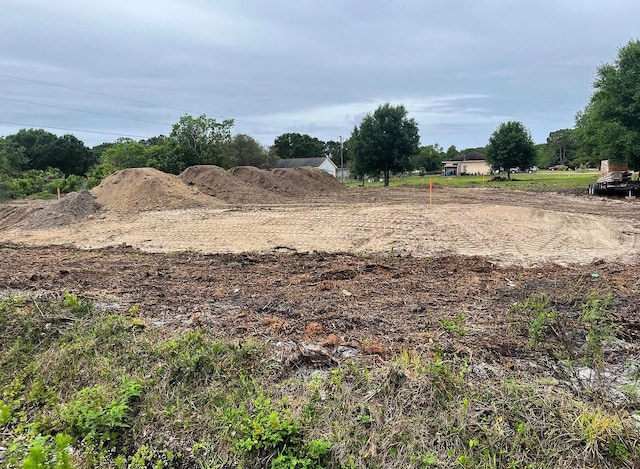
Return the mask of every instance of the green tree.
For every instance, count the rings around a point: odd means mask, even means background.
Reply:
[[[419,152],[419,133],[417,124],[414,119],[407,117],[407,111],[403,105],[393,106],[387,103],[378,107],[375,112],[364,117],[359,127],[354,128],[350,140],[353,159],[357,161],[354,166],[360,174],[364,172],[371,174],[383,173],[384,185],[388,187],[391,172],[398,172],[407,169],[410,164],[410,157]]]
[[[349,146],[349,141],[348,139],[342,142],[342,149],[339,141],[330,140],[324,143],[324,156],[328,157],[340,168],[342,161],[346,167],[348,167],[350,157]]]
[[[411,158],[411,165],[414,169],[426,172],[433,172],[442,170],[442,163],[445,157],[445,153],[442,147],[436,143],[437,144],[424,146],[420,148],[419,153]]]
[[[558,164],[563,165],[567,165],[575,158],[580,145],[580,143],[573,129],[562,129],[551,132],[547,138],[545,147],[546,159],[544,166],[552,166]]]
[[[24,149],[5,139],[0,137],[0,176],[14,176],[18,174],[26,164],[27,160],[24,154]]]
[[[103,143],[95,146],[90,149],[90,150],[94,156],[95,160],[99,162],[102,160],[102,156],[105,151],[110,148],[117,144],[114,142],[105,142]]]
[[[231,130],[234,124],[233,119],[226,119],[220,122],[203,114],[198,119],[186,114],[173,126],[170,138],[181,147],[183,158],[183,164],[185,168],[189,166],[202,164],[215,165],[225,168],[231,167],[228,149],[231,139]]]
[[[131,141],[117,143],[103,152],[102,159],[103,163],[112,167],[116,170],[128,168],[138,168],[148,166],[146,153],[147,147],[138,142]]]
[[[85,175],[90,168],[98,161],[94,154],[87,148],[81,140],[77,139],[74,135],[67,134],[58,138],[53,146],[52,153],[46,161],[47,167],[54,167],[59,169],[66,175]]]
[[[58,137],[54,134],[42,129],[21,129],[15,134],[8,136],[6,140],[17,147],[22,147],[26,160],[26,169],[45,169],[52,166],[49,160]]]
[[[229,151],[231,158],[235,165],[242,166],[253,166],[262,168],[270,166],[271,161],[275,158],[270,158],[267,151],[259,142],[249,135],[241,134],[237,134],[232,139],[229,147]]]
[[[489,140],[486,153],[486,159],[494,170],[505,170],[510,180],[511,169],[516,168],[526,169],[534,165],[536,154],[535,147],[530,132],[522,123],[514,121],[510,121],[502,124],[494,131]]]
[[[160,135],[158,136],[152,137],[148,139],[144,139],[140,140],[140,143],[144,145],[149,147],[157,145],[161,145],[165,144],[167,137],[164,135]]]
[[[180,145],[170,138],[166,137],[162,140],[156,140],[156,143],[151,145],[146,148],[144,154],[147,160],[147,165],[167,173],[178,174],[189,166],[186,162],[186,158]]]
[[[640,168],[640,40],[634,40],[619,49],[617,56],[613,63],[603,65],[598,68],[594,85],[594,92],[587,107],[576,116],[576,128],[579,138],[585,143],[585,153],[596,155],[600,159],[610,159],[620,162],[627,162],[635,169]]]
[[[451,145],[447,150],[445,156],[447,160],[450,160],[455,157],[459,155],[460,153],[457,149],[455,145]]]
[[[74,136],[69,134],[59,137],[42,129],[21,129],[16,134],[8,136],[7,140],[18,147],[22,147],[27,160],[26,165],[27,169],[45,170],[50,167],[59,169],[66,175],[73,174],[82,175],[86,173],[92,165],[98,161],[95,155],[78,139]]]
[[[282,159],[297,158],[302,158],[323,157],[325,153],[325,144],[318,139],[307,134],[291,133],[285,133],[276,138],[272,147],[272,151],[277,157]]]

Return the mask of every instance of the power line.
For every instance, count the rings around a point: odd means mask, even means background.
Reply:
[[[10,98],[0,97],[0,101],[1,100],[23,104],[25,104],[46,107],[66,110],[76,112],[91,114],[104,117],[111,117],[120,119],[124,119],[146,123],[156,124],[166,126],[170,126],[173,124],[153,121],[135,118],[102,113],[92,111],[70,108],[66,107],[34,102],[28,101],[19,100]]]
[[[0,124],[10,125],[25,128],[37,128],[59,130],[65,130],[70,131],[97,134],[125,137],[139,138],[146,139],[151,137],[146,136],[127,134],[108,132],[79,129],[62,127],[48,126],[20,123],[10,122],[4,121],[0,121]]]
[[[60,88],[88,94],[111,98],[145,105],[154,107],[158,107],[187,113],[191,112],[183,109],[148,102],[144,101],[121,97],[104,93],[92,91],[74,87],[30,79],[4,74],[0,74],[0,77],[8,78],[16,80],[40,84],[43,85]]]
[[[145,101],[132,99],[104,93],[63,85],[11,75],[0,73],[0,77],[1,77],[53,87],[104,97],[141,104],[154,107],[162,108],[182,112],[189,114],[199,114],[194,112],[179,108],[149,102]],[[287,129],[284,128],[262,123],[249,121],[238,119],[232,119],[236,122],[273,128],[282,131]],[[221,115],[220,119],[225,119]]]

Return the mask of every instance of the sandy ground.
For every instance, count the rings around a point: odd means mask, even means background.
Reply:
[[[101,211],[69,226],[34,229],[21,224],[6,224],[0,231],[0,241],[33,245],[53,245],[68,244],[85,249],[100,248],[125,244],[149,252],[166,252],[188,250],[206,253],[264,253],[278,251],[412,255],[420,257],[435,255],[479,255],[498,263],[532,266],[550,262],[560,264],[586,264],[599,260],[635,263],[640,259],[640,202],[631,200],[614,200],[566,194],[476,189],[437,188],[430,207],[427,189],[415,188],[353,189],[335,196],[295,203],[271,205],[248,204],[137,212]]]

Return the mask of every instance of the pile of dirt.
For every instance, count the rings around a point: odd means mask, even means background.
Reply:
[[[120,211],[138,211],[175,209],[222,205],[220,201],[202,193],[199,189],[186,184],[177,176],[168,174],[152,168],[132,168],[119,171],[105,178],[92,192],[101,206],[107,210]]]
[[[214,165],[197,165],[185,169],[178,177],[188,185],[196,187],[205,194],[232,204],[256,203],[267,204],[281,202],[281,198],[276,194],[256,185],[246,182],[232,173]]]
[[[230,169],[231,174],[247,183],[287,198],[295,198],[333,194],[345,190],[344,186],[335,178],[321,170],[313,168],[276,169],[272,171],[263,170],[253,167],[244,166]]]
[[[68,225],[81,220],[94,214],[100,209],[100,204],[97,203],[93,195],[89,191],[85,190],[80,192],[74,192],[67,194],[61,199],[48,202],[32,212],[29,216],[26,223],[27,228],[32,229],[42,229],[59,227]]]
[[[278,169],[274,170],[274,176],[288,185],[292,186],[301,191],[303,195],[307,194],[316,195],[333,194],[346,190],[344,185],[334,177],[319,169],[307,167],[289,169]]]
[[[261,188],[269,192],[278,193],[278,182],[271,171],[257,168],[254,166],[236,166],[235,168],[231,168],[229,171],[233,176],[250,185]]]

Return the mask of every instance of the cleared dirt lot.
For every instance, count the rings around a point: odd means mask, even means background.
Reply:
[[[24,203],[0,207],[0,241],[36,245],[73,245],[83,249],[102,248],[124,244],[149,252],[168,252],[189,250],[206,253],[263,253],[277,251],[304,252],[346,252],[365,255],[401,254],[421,257],[446,254],[483,256],[493,262],[533,266],[550,262],[562,264],[587,263],[599,260],[634,263],[639,259],[640,205],[637,201],[616,200],[566,194],[475,189],[436,188],[431,208],[427,190],[423,186],[387,189],[351,189],[345,192],[276,204],[215,204],[168,210],[129,211],[102,209],[70,224],[34,223],[46,207],[44,202],[35,203],[26,211]],[[11,211],[18,205],[20,214],[30,210],[29,223]]]
[[[457,451],[479,452],[469,441],[499,443],[522,461],[550,460],[551,467],[623,467],[613,455],[608,466],[576,426],[582,414],[620,423],[620,444],[625,445],[630,468],[637,459],[638,361],[640,354],[640,276],[638,272],[639,202],[590,198],[586,195],[475,189],[459,190],[437,187],[431,208],[426,187],[347,189],[311,172],[306,183],[247,169],[238,172],[248,181],[245,186],[222,170],[202,168],[186,173],[190,182],[145,170],[117,174],[99,189],[48,202],[19,202],[0,205],[0,295],[43,330],[87,330],[88,337],[69,353],[97,345],[119,351],[122,338],[108,324],[121,324],[132,346],[153,338],[153,344],[179,343],[201,356],[186,338],[201,337],[242,350],[241,344],[261,344],[264,386],[268,393],[302,405],[313,381],[334,394],[333,371],[344,377],[344,396],[315,402],[325,416],[317,421],[317,435],[330,439],[337,468],[351,454],[359,466],[415,467],[414,454],[424,454],[426,442],[443,433],[426,447],[443,462],[437,467],[461,467]],[[184,467],[195,467],[188,449],[197,441],[226,442],[206,417],[193,428],[194,402],[207,402],[196,408],[211,409],[211,389],[227,389],[229,380],[204,369],[200,388],[157,382],[161,393],[149,393],[148,402],[161,417],[140,411],[150,421],[131,431],[138,444],[185,453]],[[68,317],[49,307],[71,297],[66,291],[92,301],[95,317]],[[98,357],[87,375],[103,376],[105,360],[97,348],[77,355]],[[389,451],[400,440],[393,435],[410,435],[413,441],[400,461]],[[520,421],[533,425],[520,444],[511,445]],[[175,402],[186,403],[184,417],[166,418]],[[135,370],[152,350],[132,349]],[[234,409],[242,399],[254,399],[256,385],[252,378],[248,397],[228,398]],[[153,365],[138,374],[144,382],[164,365]],[[337,420],[353,426],[326,435]],[[105,322],[104,339],[96,339],[95,324]],[[371,416],[372,425],[362,426],[359,415]],[[264,191],[255,191],[249,182],[259,181]],[[157,399],[167,389],[172,389],[167,401]],[[128,363],[110,355],[108,363]],[[36,344],[43,335],[29,332]]]
[[[516,355],[525,353],[526,337],[512,334],[513,303],[539,291],[549,295],[560,305],[573,306],[592,291],[612,293],[621,334],[636,339],[638,325],[637,296],[640,291],[640,279],[637,273],[640,207],[636,201],[604,199],[568,194],[471,189],[436,188],[431,208],[425,187],[403,187],[390,189],[355,189],[277,204],[220,204],[168,210],[96,210],[68,225],[46,218],[48,202],[5,204],[0,219],[0,242],[6,243],[0,254],[0,289],[59,293],[69,290],[83,294],[110,308],[125,311],[136,302],[154,324],[181,327],[206,324],[214,333],[226,336],[286,337],[323,343],[357,345],[359,349],[375,342],[374,352],[427,343],[434,334],[442,335],[438,320],[463,314],[470,332],[456,341],[480,354]]]

